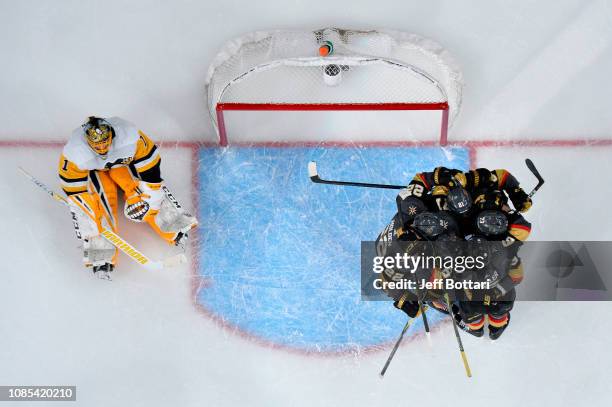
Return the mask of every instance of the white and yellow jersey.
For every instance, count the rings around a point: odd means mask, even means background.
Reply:
[[[128,166],[132,175],[146,182],[155,183],[161,182],[160,165],[161,160],[155,144],[150,138],[128,121],[117,117],[105,119],[112,127],[114,131],[113,139],[107,155],[101,156],[92,150],[86,141],[85,134],[81,126],[74,130],[70,139],[64,147],[59,163],[59,174],[63,190],[69,195],[88,191],[89,171],[106,171],[117,167]]]

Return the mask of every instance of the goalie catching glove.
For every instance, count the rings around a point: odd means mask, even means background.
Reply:
[[[154,216],[159,211],[164,195],[163,191],[161,189],[161,183],[156,184],[143,182],[141,181],[131,192],[131,193],[126,199],[124,210],[125,216],[129,219],[136,222],[141,222],[148,216]]]
[[[169,243],[176,245],[183,244],[187,236],[188,231],[197,226],[198,223],[195,217],[185,211],[163,183],[148,183],[140,181],[128,196],[125,203],[124,212],[125,216],[129,219],[136,222],[146,222],[165,240]]]

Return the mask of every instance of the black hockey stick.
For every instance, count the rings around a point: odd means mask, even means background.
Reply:
[[[421,300],[418,301],[419,307],[420,312],[421,310],[421,314],[423,321],[424,328],[427,335],[431,334],[430,333],[430,330],[427,318],[425,311],[427,307]]]
[[[525,162],[527,166],[534,176],[538,179],[538,183],[534,188],[528,195],[530,199],[540,188],[545,182],[544,180],[537,169],[533,163],[531,159],[526,159]]]
[[[394,185],[382,184],[366,183],[345,181],[325,180],[320,178],[317,171],[317,166],[315,161],[311,161],[308,165],[308,170],[311,181],[315,183],[336,185],[340,185],[360,187],[376,188],[387,189],[403,189],[407,187],[406,185]]]
[[[418,316],[418,315],[413,318],[409,318],[404,327],[390,354],[384,366],[380,373],[381,380],[384,376],[393,358],[403,339],[405,333],[408,329],[412,323]],[[421,311],[424,313],[428,308],[425,304]]]

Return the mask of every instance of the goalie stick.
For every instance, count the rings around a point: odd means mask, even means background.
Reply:
[[[121,237],[112,231],[103,227],[101,235],[117,248],[122,251],[138,264],[149,270],[160,270],[164,268],[173,267],[179,264],[187,262],[184,254],[178,254],[165,259],[162,261],[153,261],[132,246]],[[21,172],[36,185],[56,200],[64,205],[69,206],[68,200],[52,190],[43,183],[34,177],[21,167],[17,167]]]

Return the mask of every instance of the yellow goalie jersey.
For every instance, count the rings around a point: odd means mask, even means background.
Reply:
[[[74,130],[70,139],[63,149],[59,164],[59,172],[62,188],[67,195],[82,193],[87,191],[91,171],[104,171],[123,166],[128,167],[130,173],[124,173],[122,177],[112,177],[124,191],[130,189],[130,185],[133,181],[132,177],[149,183],[161,183],[160,165],[161,160],[157,147],[150,138],[128,121],[117,117],[113,117],[105,120],[111,124],[114,132],[112,144],[107,154],[103,156],[95,153],[88,144],[84,136],[84,129],[80,127]],[[95,184],[95,179],[90,180]]]

